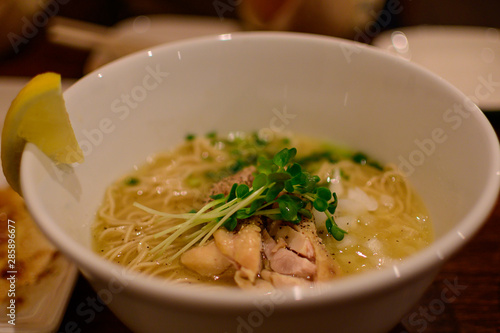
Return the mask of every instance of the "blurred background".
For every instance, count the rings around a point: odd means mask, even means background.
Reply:
[[[0,0],[0,104],[4,113],[11,101],[3,92],[13,87],[18,90],[25,81],[18,81],[19,77],[28,78],[47,71],[59,72],[68,85],[88,72],[120,56],[155,44],[208,34],[215,34],[246,30],[281,30],[316,33],[372,43],[387,31],[413,26],[432,25],[500,28],[500,0],[227,0]],[[497,266],[500,259],[500,247],[497,237],[499,230],[497,221],[490,220],[477,238],[466,247],[459,256],[446,265],[421,302],[391,333],[434,332],[500,332],[500,272]],[[95,318],[88,322],[78,311],[78,307],[97,297],[81,276],[77,283],[59,332],[68,331],[68,324],[77,323],[78,332],[129,332],[105,307],[96,308]],[[481,47],[481,64],[487,64],[485,75],[490,75],[490,83],[496,88],[500,83],[500,36],[496,29],[485,29],[489,39],[493,39],[496,46]],[[444,284],[451,281],[467,288],[456,301],[434,314],[426,312],[445,289]],[[498,103],[486,114],[499,134],[499,107]],[[468,45],[462,43],[459,35],[457,43],[464,48],[446,55],[451,59],[466,53]],[[457,75],[462,75],[461,70],[472,66],[459,60]],[[493,216],[500,216],[498,203]]]
[[[184,0],[0,0],[0,76],[31,76],[46,71],[56,71],[68,78],[77,78],[83,76],[88,61],[106,41],[95,39],[95,34],[102,37],[119,29],[107,30],[97,28],[114,27],[129,18],[129,33],[139,37],[125,41],[120,47],[134,50],[142,46],[210,32],[242,30],[288,30],[323,34],[358,40],[367,44],[385,30],[401,27],[426,24],[437,25],[467,25],[491,27],[500,27],[500,1],[496,0],[387,0]],[[149,15],[182,15],[182,22],[172,23],[156,20],[149,20]],[[67,28],[75,22],[57,22],[54,17],[75,20],[94,24],[90,26],[77,25],[76,32]],[[163,24],[166,29],[164,33],[146,42],[140,41],[147,38],[148,30],[154,30]],[[193,24],[185,22],[186,16],[206,19],[203,25],[193,28]],[[94,31],[94,36],[81,36],[81,30]],[[126,29],[122,26],[122,34]]]

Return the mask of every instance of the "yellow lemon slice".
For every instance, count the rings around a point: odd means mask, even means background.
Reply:
[[[30,142],[36,145],[39,149],[56,163],[68,163],[83,162],[83,154],[72,129],[66,109],[61,87],[61,78],[59,74],[49,72],[36,76],[26,84],[13,101],[6,116],[3,128],[1,142],[1,155],[3,171],[8,182],[15,191],[21,194],[19,175],[21,158],[26,143]]]

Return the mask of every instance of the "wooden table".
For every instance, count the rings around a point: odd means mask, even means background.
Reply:
[[[496,206],[484,226],[471,242],[445,265],[421,300],[390,333],[406,333],[487,332],[496,333],[500,332],[500,204],[498,200]],[[40,31],[17,55],[0,58],[0,75],[23,76],[32,76],[45,71],[57,71],[67,78],[77,78],[82,76],[82,69],[87,53],[52,45],[47,42],[44,32]],[[66,332],[68,323],[76,323],[76,332],[130,332],[106,307],[95,307],[94,318],[81,314],[81,305],[89,302],[96,298],[96,294],[85,280],[80,277],[69,304],[59,332]],[[450,285],[455,286],[456,298],[449,302],[442,299],[443,290],[450,289]],[[500,131],[500,116],[495,113],[489,113],[489,118],[498,135]]]

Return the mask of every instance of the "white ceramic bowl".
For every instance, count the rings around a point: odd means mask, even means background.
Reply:
[[[26,147],[21,166],[22,188],[29,208],[41,228],[60,250],[75,262],[92,284],[101,298],[124,323],[137,332],[256,332],[383,332],[392,328],[420,297],[444,262],[467,242],[480,227],[495,202],[499,187],[500,158],[497,137],[482,112],[454,87],[422,68],[369,47],[341,40],[310,35],[279,33],[238,33],[169,44],[128,56],[86,76],[66,91],[65,97],[72,122],[86,156],[85,163],[73,168],[57,168],[31,144]],[[312,290],[295,289],[264,296],[248,295],[232,289],[214,291],[199,287],[173,285],[136,275],[101,258],[92,251],[90,228],[106,187],[111,181],[145,160],[147,156],[181,142],[187,133],[205,133],[212,130],[223,132],[238,130],[295,131],[335,141],[363,151],[383,162],[396,162],[408,176],[425,202],[435,223],[436,240],[432,245],[393,267],[334,281]]]

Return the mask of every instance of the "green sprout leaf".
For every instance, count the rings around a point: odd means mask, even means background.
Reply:
[[[219,194],[211,195],[210,198],[214,200],[216,200],[224,198],[224,194],[220,193]]]
[[[228,231],[232,231],[236,228],[238,221],[237,223],[237,219],[235,215],[233,215],[227,219],[224,223],[223,225]]]
[[[328,206],[328,202],[325,200],[321,198],[317,198],[317,199],[313,201],[313,204],[314,208],[320,212],[323,212],[327,210]]]
[[[290,195],[283,195],[279,197],[277,201],[279,206],[280,212],[282,216],[285,221],[291,221],[289,222],[295,221],[299,218],[297,216],[299,208],[295,200],[294,201]]]
[[[245,197],[249,194],[249,187],[245,184],[240,184],[238,185],[237,186],[235,192],[236,197],[241,199]]]
[[[334,200],[328,206],[328,212],[333,215],[335,212],[338,204],[338,200],[337,195],[334,191],[332,195],[332,196]]]
[[[267,178],[266,174],[261,173],[257,175],[254,178],[252,186],[254,190],[258,189],[266,185],[267,183]]]
[[[263,156],[259,156],[258,158],[258,162],[257,171],[266,175],[267,175],[273,172],[277,171],[278,168],[274,163],[272,159],[268,159]]]
[[[318,187],[316,193],[317,196],[322,199],[326,201],[328,201],[332,198],[332,194],[330,190],[328,188],[324,187]]]
[[[281,168],[285,167],[289,162],[296,154],[296,149],[294,148],[289,149],[285,148],[284,148],[274,156],[273,160],[275,165],[276,165]]]
[[[236,183],[234,183],[231,188],[228,196],[226,202],[229,202],[235,199],[236,197],[236,190],[238,186],[238,184]]]
[[[293,177],[294,177],[302,173],[302,169],[301,167],[298,163],[294,163],[289,167],[287,168],[287,172]]]
[[[266,195],[265,198],[266,201],[269,202],[273,201],[283,190],[284,188],[284,183],[274,183],[268,190]]]
[[[288,173],[280,172],[274,172],[268,175],[268,182],[271,183],[284,182],[290,179],[291,179],[291,177]]]
[[[294,186],[291,180],[287,180],[286,182],[285,180],[284,187],[285,185],[285,190],[290,193],[293,193],[295,190]]]
[[[266,201],[264,198],[260,198],[258,199],[257,199],[251,203],[250,208],[248,214],[252,215],[267,202]]]
[[[312,218],[312,212],[309,210],[304,208],[300,208],[302,209],[299,209],[298,213],[304,217],[308,219]]]
[[[344,236],[347,232],[338,227],[333,218],[332,216],[331,218],[327,218],[326,222],[325,223],[327,230],[337,241],[339,241],[343,240]]]
[[[246,209],[241,209],[236,212],[236,218],[237,220],[241,220],[246,219],[252,216],[253,214],[251,213],[249,208],[244,208]]]

